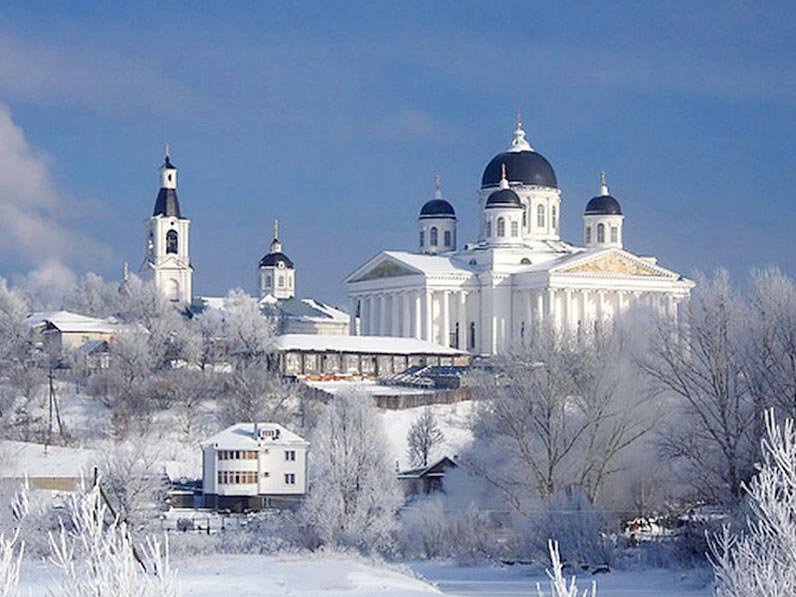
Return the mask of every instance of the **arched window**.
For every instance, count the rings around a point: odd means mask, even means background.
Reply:
[[[612,226],[610,230],[610,234],[611,242],[614,243],[618,243],[618,227],[614,226]]]
[[[180,287],[179,282],[175,279],[169,279],[166,286],[166,293],[167,297],[170,301],[175,302],[179,301],[180,295]]]
[[[438,244],[438,230],[435,226],[430,229],[430,245],[433,246],[437,246]]]
[[[461,348],[461,344],[460,327],[459,322],[456,322],[455,327],[454,337],[451,346],[455,348]]]
[[[450,230],[446,230],[445,232],[444,230],[444,246],[446,247],[450,247],[452,243],[451,232]]]
[[[424,232],[425,231],[421,230],[419,232],[419,244],[421,248],[424,246],[425,236]]]
[[[527,206],[524,206],[524,209],[522,217],[522,224],[523,228],[526,228],[527,226]]]
[[[585,240],[586,244],[591,243],[592,231],[590,226],[587,226],[585,232]]]
[[[278,287],[280,288],[284,288],[285,284],[285,280],[283,275],[279,275],[278,278]]]
[[[270,275],[267,275],[266,278],[266,287],[270,288],[272,285],[272,279]]]
[[[505,220],[502,216],[497,219],[497,236],[500,237],[504,237],[505,235]]]
[[[600,223],[597,227],[597,243],[601,243],[605,242],[605,228],[604,224]]]
[[[537,227],[545,227],[545,208],[543,204],[539,204],[537,207]]]
[[[531,265],[532,263],[530,259],[526,258],[522,258],[520,262],[521,265]]]
[[[166,237],[166,254],[178,254],[178,235],[176,231],[172,229],[167,232]]]
[[[476,343],[475,323],[471,321],[469,329],[468,348],[471,349],[475,349]]]
[[[519,235],[519,224],[520,223],[515,220],[511,222],[511,236],[514,237],[518,237]]]
[[[551,209],[551,223],[553,230],[557,230],[557,210],[556,206],[552,206]]]
[[[486,223],[485,230],[486,231],[485,234],[486,237],[491,237],[491,221],[487,221]]]

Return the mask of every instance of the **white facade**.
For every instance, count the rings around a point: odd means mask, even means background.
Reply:
[[[139,272],[146,277],[153,277],[157,288],[171,301],[177,304],[188,306],[192,301],[192,284],[193,270],[190,260],[189,244],[190,220],[182,217],[177,196],[177,169],[171,163],[167,152],[165,161],[160,170],[160,187],[152,217],[145,223],[146,235],[146,256]]]
[[[310,443],[276,423],[238,423],[209,438],[203,445],[203,494],[230,497],[280,496],[304,496],[307,488],[307,453]]]
[[[481,216],[478,241],[461,249],[432,255],[399,251],[383,251],[352,273],[346,280],[351,313],[359,313],[359,327],[352,317],[349,333],[367,335],[413,337],[485,355],[497,354],[525,341],[543,322],[562,330],[589,331],[638,305],[676,317],[679,306],[689,295],[693,283],[674,272],[659,266],[653,258],[641,257],[623,249],[623,217],[618,202],[610,196],[603,178],[600,195],[591,200],[584,215],[584,236],[591,225],[595,237],[582,248],[559,239],[559,220],[561,196],[551,165],[525,141],[525,133],[519,120],[511,146],[492,160],[485,170],[479,195]],[[596,228],[602,224],[605,236],[598,242]],[[617,236],[611,237],[611,227],[617,227]]]

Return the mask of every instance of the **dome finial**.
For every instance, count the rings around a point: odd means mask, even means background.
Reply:
[[[600,192],[601,196],[607,196],[610,194],[609,189],[607,183],[606,175],[605,171],[601,171],[600,176]]]
[[[279,237],[279,228],[278,219],[274,219],[274,240],[278,241]]]
[[[441,189],[441,177],[438,173],[436,176],[435,174],[435,196],[434,194],[435,199],[440,199],[442,198]]]
[[[509,189],[509,182],[507,176],[506,164],[502,162],[501,167],[501,178],[499,188],[504,189]]]
[[[512,152],[533,151],[533,149],[526,139],[526,134],[524,130],[520,111],[518,107],[516,111],[514,136],[508,151]]]
[[[170,157],[170,147],[168,143],[166,143],[164,149],[164,157],[167,159],[171,158]]]

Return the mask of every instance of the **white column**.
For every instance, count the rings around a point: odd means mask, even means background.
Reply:
[[[366,296],[362,296],[360,299],[361,303],[360,312],[360,335],[369,335],[370,323],[369,318],[370,314],[369,303],[369,298]]]
[[[536,308],[536,321],[540,329],[542,324],[545,320],[544,305],[544,291],[540,289],[536,292],[535,296]]]
[[[625,311],[627,306],[626,302],[625,291],[618,291],[618,308],[619,314],[623,314]]]
[[[576,321],[575,321],[573,304],[572,293],[572,289],[566,289],[564,293],[564,316],[566,324],[566,330],[573,334],[576,330]]]
[[[523,302],[526,314],[525,317],[526,322],[525,327],[525,342],[527,343],[533,333],[534,318],[533,313],[533,292],[529,290],[523,295]]]
[[[400,325],[400,294],[393,292],[391,296],[392,319],[390,331],[390,336],[397,337],[401,336]]]
[[[389,295],[383,293],[380,297],[380,315],[379,334],[377,335],[384,336],[389,335],[389,315],[388,301]]]
[[[410,301],[409,291],[405,291],[401,293],[402,315],[401,337],[411,337],[411,324]]]
[[[422,339],[423,329],[423,306],[422,302],[421,291],[419,290],[415,292],[414,299],[414,337],[418,339]]]
[[[433,300],[432,291],[426,288],[425,295],[424,322],[424,334],[423,339],[433,342]]]
[[[466,300],[467,294],[463,291],[459,291],[459,297],[458,310],[457,312],[459,329],[458,338],[458,348],[464,351],[467,347],[467,339],[469,331],[467,324]]]
[[[441,312],[441,330],[442,340],[440,344],[447,347],[450,346],[450,326],[449,291],[445,290],[441,294],[442,307]]]
[[[356,297],[352,297],[349,301],[349,313],[350,317],[349,322],[349,335],[353,336],[357,335],[356,316],[357,307],[358,301]]]
[[[377,318],[378,314],[378,298],[376,295],[372,295],[368,298],[369,308],[369,329],[368,333],[372,336],[378,335],[378,322]]]
[[[555,303],[556,291],[553,289],[548,289],[546,299],[546,311],[545,318],[549,325],[553,328],[558,329],[558,322],[556,317],[555,308]]]
[[[606,314],[605,303],[605,291],[598,291],[598,299],[597,303],[598,307],[598,321],[603,322]]]

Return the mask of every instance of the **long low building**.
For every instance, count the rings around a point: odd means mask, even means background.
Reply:
[[[330,376],[375,378],[401,372],[412,366],[437,365],[463,365],[469,363],[469,355],[464,351],[413,338],[364,336],[343,336],[296,334],[288,334],[276,337],[274,347],[279,355],[279,368],[283,375],[301,378]]]

